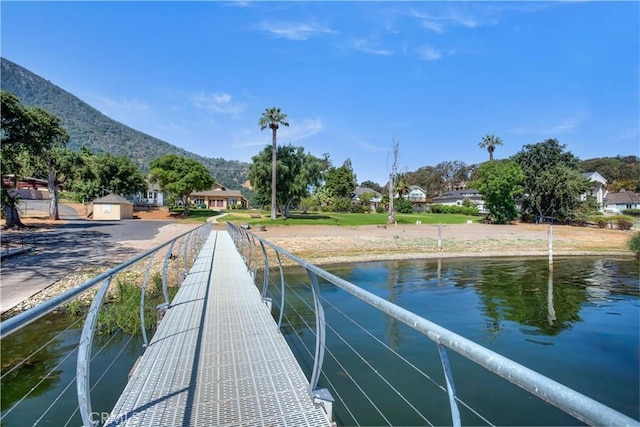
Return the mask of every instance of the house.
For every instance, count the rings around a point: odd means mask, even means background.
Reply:
[[[433,197],[432,202],[435,204],[454,206],[462,206],[464,201],[468,200],[477,207],[480,213],[486,213],[484,206],[484,201],[481,194],[476,189],[466,189],[462,190],[448,191],[439,196]]]
[[[415,185],[410,185],[408,193],[402,196],[403,198],[408,200],[412,202],[414,212],[415,211],[425,211],[427,203],[427,195],[425,190],[420,187]]]
[[[369,206],[371,210],[375,212],[380,205],[382,198],[382,194],[368,187],[357,187],[352,194],[352,203],[360,203],[364,194],[371,194],[373,195],[369,201]]]
[[[630,209],[640,209],[640,193],[636,193],[629,191],[607,193],[603,203],[605,211],[621,214],[623,210]]]
[[[228,190],[223,186],[219,184],[215,184],[210,190],[195,192],[190,195],[190,203],[196,205],[204,205],[208,208],[218,210],[236,208],[239,204],[241,209],[248,209],[248,200],[241,194],[240,190]]]
[[[26,177],[16,181],[16,177],[12,174],[3,175],[2,179],[5,186],[10,189],[10,194],[16,196],[20,199],[27,200],[48,200],[50,197],[47,180],[30,177]]]
[[[585,201],[589,197],[593,197],[597,200],[598,206],[603,206],[604,199],[607,193],[606,188],[607,180],[603,177],[597,172],[589,172],[581,174],[590,181],[590,186],[588,190],[583,194],[581,196],[580,200]]]
[[[133,203],[116,194],[111,193],[101,198],[93,200],[92,205],[92,218],[95,220],[112,220],[133,219]]]
[[[134,197],[134,201],[136,205],[147,206],[153,206],[157,207],[162,206],[168,206],[168,196],[166,192],[161,192],[158,183],[148,183],[147,190],[145,193],[139,193]]]

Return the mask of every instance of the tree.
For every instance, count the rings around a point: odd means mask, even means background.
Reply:
[[[49,215],[49,220],[59,220],[58,201],[58,197],[59,187],[61,182],[60,175],[70,170],[71,164],[64,159],[70,155],[66,148],[69,138],[67,131],[62,127],[60,119],[43,108],[35,106],[28,110],[31,117],[29,125],[29,136],[30,144],[39,147],[38,151],[38,155],[35,160],[40,161],[46,170],[49,194],[50,198]]]
[[[337,168],[332,166],[326,172],[324,186],[329,196],[333,198],[343,198],[350,197],[351,193],[354,191],[357,184],[356,176],[354,173],[350,159],[347,159],[343,164],[343,165]]]
[[[408,181],[408,177],[406,172],[401,172],[396,174],[394,181],[395,191],[401,199],[405,194],[409,194],[410,190],[410,185]]]
[[[389,202],[388,207],[388,217],[387,222],[392,225],[395,221],[394,201],[395,185],[394,180],[398,172],[400,159],[399,156],[400,155],[399,142],[394,139],[392,142],[392,155],[390,175],[390,181],[388,187]]]
[[[289,217],[291,207],[299,202],[305,197],[309,195],[309,187],[318,185],[322,177],[322,172],[328,167],[328,158],[322,159],[305,152],[303,147],[297,147],[290,145],[285,145],[277,148],[277,173],[280,178],[276,185],[276,203],[271,205],[277,208],[285,217]],[[248,178],[254,189],[254,200],[263,206],[269,203],[269,194],[274,194],[268,179],[272,172],[269,167],[272,159],[272,151],[270,147],[266,147],[263,151],[252,157],[253,162],[249,169]]]
[[[135,193],[146,191],[147,185],[145,177],[135,164],[128,158],[124,156],[115,156],[107,153],[96,156],[92,161],[94,173],[99,187],[122,196],[137,194]]]
[[[16,96],[3,90],[0,94],[1,123],[0,132],[1,137],[0,154],[0,167],[3,175],[14,174],[14,181],[17,181],[18,175],[18,157],[21,152],[30,148],[27,142],[27,131],[29,119],[27,110],[20,102]],[[1,197],[2,213],[6,219],[5,228],[23,227],[17,208],[17,198],[10,190],[4,179],[2,179],[1,186]]]
[[[565,145],[561,145],[557,139],[548,139],[537,144],[525,145],[522,150],[513,156],[512,160],[519,164],[525,176],[524,183],[524,194],[522,207],[523,213],[531,213],[540,217],[549,216],[556,218],[567,218],[579,203],[579,196],[589,188],[589,181],[579,173],[579,161],[571,152],[565,152]]]
[[[211,188],[215,181],[206,168],[196,160],[179,156],[172,154],[168,154],[153,160],[150,164],[150,178],[151,182],[158,183],[161,190],[169,193],[183,202],[184,207],[183,216],[189,216],[189,197],[192,192],[207,190]]]
[[[281,112],[280,108],[274,107],[266,109],[259,121],[259,124],[262,130],[268,127],[272,130],[272,155],[271,198],[271,219],[276,220],[276,191],[277,187],[276,182],[276,174],[277,168],[276,164],[277,158],[277,130],[281,124],[282,125],[288,127],[289,123],[286,121],[287,115]]]
[[[502,145],[502,140],[497,136],[487,134],[482,140],[479,144],[479,148],[486,148],[489,153],[490,161],[494,160],[493,159],[493,155],[496,146]]]
[[[523,188],[521,184],[525,177],[520,167],[516,162],[505,160],[498,161],[490,161],[481,165],[477,172],[477,179],[469,185],[474,187],[482,195],[485,202],[485,205],[494,221],[500,224],[508,223],[515,219],[518,213],[515,201],[515,197],[523,193]]]
[[[65,165],[64,157],[68,155],[65,147],[69,139],[67,132],[62,126],[59,118],[40,107],[29,108],[22,105],[17,97],[7,92],[2,92],[1,96],[2,110],[2,173],[13,172],[16,182],[21,171],[22,163],[25,159],[38,166],[47,179],[50,198],[49,219],[59,220],[58,207],[58,199],[59,179]],[[6,227],[22,226],[17,210],[17,198],[5,186],[3,180],[2,202],[3,210],[6,220]]]

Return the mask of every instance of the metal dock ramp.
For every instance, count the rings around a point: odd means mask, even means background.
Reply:
[[[134,372],[105,425],[114,426],[331,426],[329,420],[322,407],[315,406],[308,391],[309,384],[283,336],[277,332],[276,324],[262,301],[261,296],[227,231],[213,231],[204,246]]]

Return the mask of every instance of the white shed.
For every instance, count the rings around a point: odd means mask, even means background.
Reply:
[[[133,219],[133,203],[116,194],[109,194],[109,195],[96,199],[92,202],[93,206],[93,220],[110,220]]]

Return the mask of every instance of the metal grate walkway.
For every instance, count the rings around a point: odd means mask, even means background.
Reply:
[[[105,424],[111,426],[328,426],[329,421],[322,408],[314,406],[307,390],[309,384],[282,335],[277,332],[275,323],[262,301],[260,294],[227,232],[214,230],[207,241],[140,361],[132,377]]]

